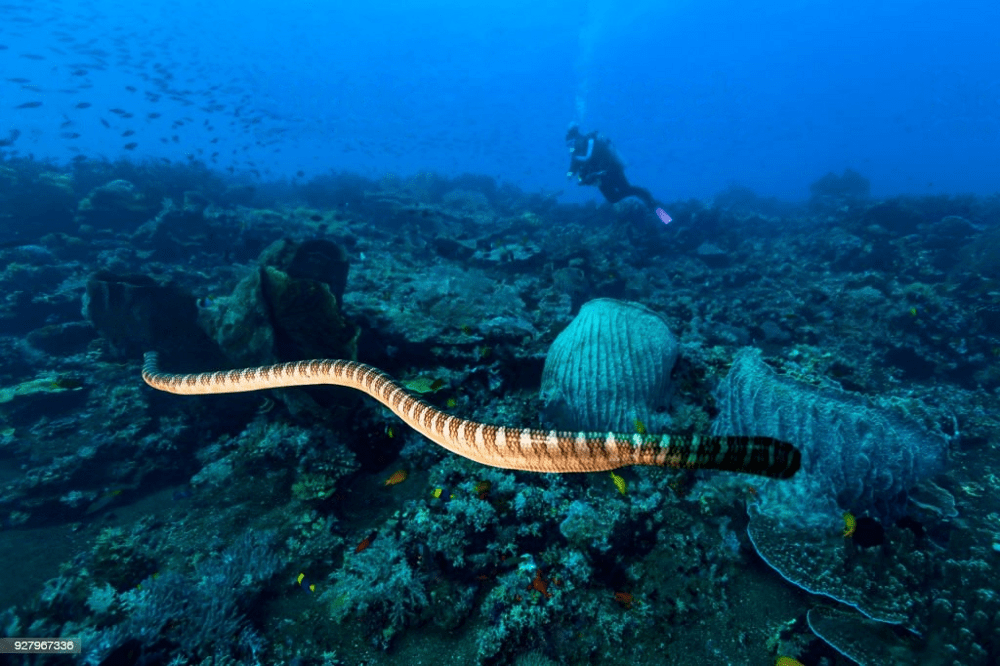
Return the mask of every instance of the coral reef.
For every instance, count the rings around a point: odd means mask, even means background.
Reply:
[[[91,633],[82,640],[87,649],[83,663],[98,664],[130,641],[140,641],[145,651],[194,658],[237,656],[247,658],[258,657],[252,633],[247,633],[247,619],[244,614],[262,587],[279,569],[281,560],[273,549],[274,534],[249,532],[216,557],[197,563],[191,577],[175,572],[166,572],[146,579],[136,587],[109,599],[107,588],[98,588],[88,598],[88,607],[99,606],[95,615],[106,618],[119,614],[125,619]]]
[[[998,564],[1000,284],[991,247],[1000,223],[1000,202],[972,197],[872,197],[863,178],[851,173],[819,180],[807,205],[775,202],[734,186],[711,202],[672,202],[666,227],[640,206],[570,206],[477,176],[368,179],[345,173],[259,188],[222,180],[201,166],[84,161],[65,171],[26,158],[0,163],[1,288],[0,419],[0,556],[11,573],[0,590],[0,627],[5,635],[80,636],[92,664],[145,653],[150,663],[433,663],[766,664],[786,655],[804,664],[915,663],[984,666],[1000,659]],[[138,354],[152,347],[177,371],[203,371],[322,355],[352,357],[383,368],[440,410],[482,422],[531,428],[542,423],[553,365],[577,369],[558,380],[565,385],[587,378],[568,360],[591,359],[590,376],[611,386],[573,400],[580,413],[601,413],[599,427],[704,434],[710,427],[774,432],[797,440],[807,455],[803,473],[783,484],[678,470],[622,468],[616,475],[536,475],[474,465],[422,440],[379,405],[330,388],[190,398],[151,392],[139,380]],[[623,301],[597,338],[577,335],[596,304]],[[564,340],[588,343],[561,357]]]

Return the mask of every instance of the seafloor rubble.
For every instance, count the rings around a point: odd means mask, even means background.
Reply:
[[[871,200],[859,175],[824,176],[803,205],[782,204],[733,187],[710,202],[674,202],[668,227],[632,205],[571,207],[476,176],[370,180],[337,173],[301,185],[231,186],[202,168],[81,162],[67,172],[32,160],[0,162],[0,479],[0,553],[4,566],[0,619],[3,636],[79,636],[85,664],[583,663],[772,664],[782,655],[806,664],[991,664],[1000,659],[1000,530],[1000,200],[958,196]],[[318,387],[196,398],[153,392],[138,376],[142,351],[157,350],[167,372],[194,372],[319,357],[354,358],[381,368],[440,409],[478,421],[517,426],[563,426],[540,389],[548,349],[587,303],[599,298],[640,303],[661,318],[677,361],[646,373],[648,353],[621,356],[635,383],[656,375],[656,390],[614,394],[629,415],[638,396],[654,396],[629,420],[635,428],[697,434],[752,427],[796,438],[807,460],[795,483],[681,470],[629,468],[610,475],[539,475],[486,467],[454,456],[417,436],[375,401],[344,388]]]

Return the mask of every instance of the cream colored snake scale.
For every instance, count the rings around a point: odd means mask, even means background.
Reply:
[[[157,353],[145,353],[142,377],[153,388],[171,393],[187,395],[235,393],[278,388],[327,384],[348,387],[364,392],[387,407],[417,432],[449,451],[482,464],[501,468],[551,473],[588,472],[605,471],[631,465],[720,470],[788,479],[799,470],[802,455],[792,444],[767,437],[732,436],[726,437],[547,431],[495,426],[452,416],[413,396],[384,372],[363,363],[333,359],[312,360],[225,371],[194,374],[168,374],[158,371]]]

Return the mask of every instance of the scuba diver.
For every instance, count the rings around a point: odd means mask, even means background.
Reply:
[[[659,206],[648,190],[630,184],[624,174],[624,164],[610,140],[594,131],[585,135],[581,133],[577,124],[572,122],[567,132],[565,139],[571,155],[571,162],[567,175],[567,179],[576,174],[579,185],[596,185],[609,203],[616,203],[629,196],[636,196],[654,213]]]

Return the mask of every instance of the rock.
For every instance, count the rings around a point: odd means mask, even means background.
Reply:
[[[346,286],[349,264],[347,253],[341,246],[328,240],[317,239],[298,242],[287,239],[281,239],[273,243],[262,252],[259,260],[262,265],[275,267],[293,279],[318,281],[328,286],[337,303],[341,303]]]
[[[123,180],[116,180],[93,189],[78,205],[76,219],[79,224],[89,224],[99,228],[108,228],[132,230],[155,214],[161,202],[151,202],[130,182]]]

